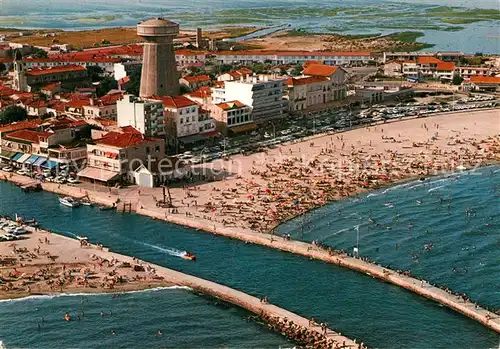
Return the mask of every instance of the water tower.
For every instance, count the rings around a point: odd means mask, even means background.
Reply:
[[[140,97],[148,97],[154,95],[164,96],[166,95],[175,96],[179,95],[179,85],[177,73],[175,55],[173,45],[173,40],[179,33],[179,26],[178,24],[162,18],[156,18],[144,21],[138,24],[137,28],[137,32],[140,37],[144,39],[143,50],[143,61],[140,90]]]

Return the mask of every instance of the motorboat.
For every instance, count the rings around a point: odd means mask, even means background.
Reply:
[[[59,202],[63,205],[74,208],[80,206],[80,202],[71,197],[62,197],[64,198],[59,198]]]
[[[189,260],[196,261],[196,256],[193,254],[189,252],[185,252],[182,257],[184,259]]]

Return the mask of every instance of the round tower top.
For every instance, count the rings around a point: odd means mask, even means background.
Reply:
[[[179,26],[177,23],[167,20],[163,18],[154,18],[142,22],[138,24],[137,29],[138,35],[147,37],[152,36],[177,36],[179,33]]]

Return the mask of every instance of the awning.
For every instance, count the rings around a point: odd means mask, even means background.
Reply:
[[[57,163],[53,161],[49,160],[47,161],[40,167],[48,169],[52,169],[57,167]]]
[[[17,160],[16,161],[21,164],[22,164],[31,157],[31,154],[24,154]]]
[[[196,134],[192,135],[178,138],[180,139],[178,140],[184,144],[193,143],[207,139],[202,135],[198,134]]]
[[[204,136],[207,137],[217,137],[221,135],[219,131],[215,130],[211,131],[201,134]]]
[[[103,182],[107,182],[119,176],[119,173],[102,169],[93,167],[87,167],[77,173],[77,176],[82,177],[88,178],[96,180]]]
[[[16,161],[21,158],[24,154],[25,153],[20,153],[20,152],[16,154],[15,154],[12,159],[12,161]]]
[[[31,155],[25,162],[25,164],[30,164],[30,165],[37,161],[40,158],[36,155]]]
[[[33,164],[33,166],[38,167],[42,166],[47,160],[47,158],[41,157],[39,157]]]
[[[252,131],[256,129],[257,127],[258,126],[254,123],[250,123],[246,124],[233,127],[229,129],[230,131],[236,133],[240,133]]]
[[[16,155],[16,152],[9,151],[5,150],[1,150],[0,153],[0,157],[5,159],[10,160]]]

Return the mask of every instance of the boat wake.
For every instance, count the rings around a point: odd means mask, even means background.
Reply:
[[[21,298],[7,299],[0,300],[0,303],[13,302],[17,302],[30,300],[47,299],[52,299],[62,297],[79,297],[86,296],[84,297],[95,296],[109,295],[118,294],[129,294],[149,292],[160,291],[174,289],[193,290],[186,286],[178,286],[176,285],[174,286],[158,287],[140,290],[134,290],[121,292],[105,293],[65,293],[50,295],[33,295]],[[0,344],[2,343],[0,340]],[[0,349],[2,349],[1,345]]]
[[[154,249],[161,252],[168,254],[172,256],[183,258],[186,253],[186,251],[183,251],[175,249],[176,248],[162,247],[158,246],[147,243],[141,242],[141,244]]]
[[[442,188],[446,186],[444,185],[440,186],[439,186],[429,189],[428,192],[432,192],[434,191]]]

